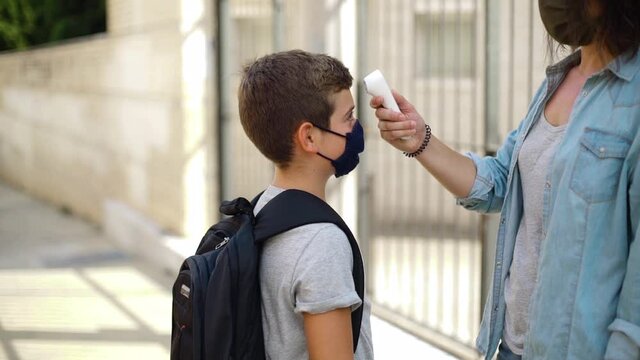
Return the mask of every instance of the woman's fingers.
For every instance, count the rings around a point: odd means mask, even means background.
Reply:
[[[385,131],[409,130],[412,130],[416,128],[416,122],[411,120],[403,121],[391,121],[382,120],[378,121],[378,130]]]
[[[392,90],[393,95],[399,107],[401,112],[390,110],[383,107],[383,97],[379,96],[373,97],[370,101],[370,106],[375,109],[375,115],[378,120],[378,126],[381,137],[399,150],[406,151],[415,151],[417,141],[421,142],[416,135],[420,133],[424,132],[424,122],[411,103],[402,95]]]
[[[376,109],[375,116],[382,121],[388,121],[386,120],[395,121],[402,121],[406,120],[406,116],[404,114],[391,110],[387,109],[383,107],[383,97],[379,96],[374,96],[370,101],[370,107]]]
[[[383,101],[383,97],[381,96],[375,96],[371,98],[370,103],[370,107],[376,109],[382,106]]]
[[[392,90],[392,93],[401,112],[406,113],[410,113],[415,111],[412,104],[402,95],[394,90]]]
[[[392,141],[397,140],[401,138],[405,138],[410,137],[416,134],[416,129],[412,129],[408,130],[402,130],[386,131],[380,130],[381,137],[385,140],[388,141]]]
[[[382,121],[403,121],[407,120],[406,116],[402,113],[401,113],[381,107],[378,107],[375,112],[375,116]]]
[[[388,121],[382,120],[378,122],[378,127],[382,138],[388,141],[393,141],[402,138],[410,137],[416,134],[417,130],[415,121]]]

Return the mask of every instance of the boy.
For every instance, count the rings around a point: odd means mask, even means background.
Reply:
[[[349,90],[353,78],[341,62],[328,56],[295,50],[267,55],[245,67],[238,93],[240,116],[244,130],[254,144],[275,166],[274,180],[261,196],[254,210],[256,214],[272,199],[286,189],[303,190],[324,200],[326,183],[332,175],[342,176],[354,169],[358,162],[358,154],[365,148],[362,128],[354,116],[354,101]],[[262,304],[262,316],[266,355],[268,359],[354,359],[351,320],[351,311],[365,305],[355,359],[373,359],[368,303],[362,304],[355,290],[352,274],[353,257],[347,236],[334,224],[321,223],[302,226],[273,237],[266,242],[262,250],[259,269]]]

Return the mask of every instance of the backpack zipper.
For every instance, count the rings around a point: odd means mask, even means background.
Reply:
[[[217,250],[222,247],[228,243],[230,239],[229,237],[225,237],[224,240],[215,246],[214,250]]]

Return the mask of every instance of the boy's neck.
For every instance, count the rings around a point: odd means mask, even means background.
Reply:
[[[284,189],[295,189],[305,191],[325,200],[325,190],[328,177],[308,169],[291,167],[286,169],[283,169],[276,167],[274,178],[272,185]]]

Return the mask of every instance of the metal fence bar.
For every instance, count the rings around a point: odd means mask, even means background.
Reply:
[[[454,76],[456,80],[454,94],[454,98],[460,99],[461,75],[462,61],[460,56],[462,20],[461,15],[461,1],[457,0],[455,35],[454,34],[455,41],[453,47],[453,56],[456,62],[454,70]],[[459,296],[460,293],[458,288],[459,284],[460,262],[460,241],[454,241],[453,258],[454,267],[453,282],[453,297],[456,302],[456,307],[460,307],[461,300]],[[454,133],[461,134],[461,121],[459,109],[459,105],[453,105],[453,117],[455,124]],[[459,311],[453,311],[452,318],[453,332],[459,336],[459,328],[458,317]],[[458,224],[460,220],[459,212],[454,207],[453,212],[453,223]],[[456,239],[462,239],[462,235],[459,227],[454,227],[453,237]]]
[[[507,94],[512,94],[514,86],[514,80],[515,64],[514,60],[515,28],[515,20],[514,16],[515,12],[515,1],[509,1],[509,6],[510,16],[508,17],[509,21],[509,28],[508,35],[509,41],[508,46],[509,52],[508,71]],[[513,102],[509,101],[507,104],[507,113],[510,118],[513,116],[514,110]],[[514,128],[513,123],[515,120],[511,119],[507,124],[509,125],[504,130]]]
[[[438,274],[438,291],[437,322],[437,329],[443,333],[444,303],[444,295],[445,291],[444,280],[444,260],[445,256],[444,251],[443,217],[444,209],[439,210],[441,211],[437,211],[437,243],[438,253],[437,260],[438,266],[437,270]],[[439,20],[437,24],[438,44],[438,53],[437,64],[440,73],[438,77],[440,89],[443,89],[445,85],[445,62],[444,57],[445,53],[444,34],[444,28],[443,30],[445,12],[446,0],[440,0]],[[444,122],[445,117],[444,108],[445,95],[443,91],[438,91],[438,107],[437,105],[439,128],[445,138],[446,134]],[[437,194],[438,204],[445,206],[444,195],[440,188]]]
[[[227,75],[229,73],[230,62],[229,57],[231,53],[229,45],[230,42],[223,40],[229,37],[230,25],[229,0],[220,0],[218,3],[218,10],[217,29],[219,41],[218,42],[218,75],[217,93],[219,97],[219,113],[218,126],[220,127],[218,143],[218,160],[220,164],[219,189],[220,199],[224,199],[230,192],[230,184],[232,181],[232,175],[230,171],[229,172],[231,156],[229,156],[231,140],[233,137],[231,129],[231,122],[229,110],[229,102],[230,86]]]

